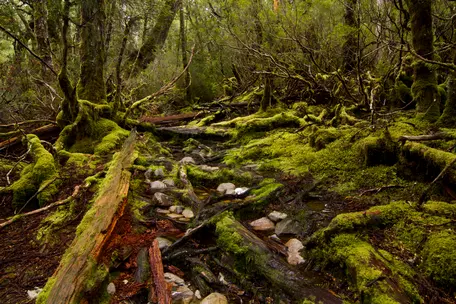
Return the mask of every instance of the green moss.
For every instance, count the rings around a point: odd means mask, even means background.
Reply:
[[[422,251],[423,262],[422,266],[425,272],[429,277],[440,285],[446,287],[454,287],[456,283],[456,254],[455,250],[456,246],[456,234],[452,231],[443,231],[431,235],[425,245],[423,252]]]
[[[254,201],[261,204],[266,202],[270,199],[271,195],[276,194],[278,190],[282,188],[283,186],[282,184],[277,182],[273,179],[268,178],[270,179],[265,179],[259,184],[259,188],[252,190],[251,194],[255,196]]]
[[[58,241],[55,231],[63,227],[67,223],[69,219],[71,219],[74,213],[74,203],[72,202],[67,205],[61,206],[55,211],[49,215],[41,222],[39,230],[38,230],[36,238],[38,242],[42,243],[48,243]]]
[[[96,146],[94,150],[95,154],[96,154],[102,155],[111,152],[122,144],[125,139],[129,136],[130,132],[123,129],[119,127],[108,134],[102,138],[101,142]]]
[[[53,155],[45,149],[36,135],[27,135],[27,139],[34,162],[26,167],[22,170],[20,179],[13,183],[10,188],[13,192],[13,204],[16,206],[20,206],[26,202],[31,197],[42,187],[51,183],[46,189],[36,196],[41,207],[48,202],[57,192],[58,190],[55,184],[55,180],[58,176],[54,161]]]
[[[217,187],[221,183],[228,182],[232,182],[240,186],[247,186],[251,184],[252,180],[252,176],[250,172],[237,172],[234,170],[225,168],[212,172],[203,171],[199,167],[190,165],[187,169],[187,173],[188,177],[194,186]]]
[[[234,221],[231,213],[225,213],[219,219],[216,224],[216,232],[218,236],[217,240],[217,244],[224,249],[229,252],[233,253],[237,255],[242,255],[248,253],[248,248],[243,246],[242,238],[237,232],[234,226]]]
[[[452,204],[444,202],[430,201],[423,205],[423,207],[424,211],[431,214],[438,215],[448,218],[456,218],[456,204]]]
[[[56,282],[56,278],[52,277],[50,278],[49,278],[47,282],[43,289],[39,294],[37,299],[36,304],[46,304],[47,299],[49,295],[49,294]]]
[[[333,128],[332,127],[328,128],[316,129],[309,137],[309,142],[310,146],[315,148],[318,150],[324,149],[327,145],[335,141],[339,138],[341,137],[342,133],[339,129]]]

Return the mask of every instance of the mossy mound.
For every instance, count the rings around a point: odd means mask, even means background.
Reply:
[[[40,206],[42,206],[51,200],[54,195],[58,192],[56,181],[58,174],[52,154],[45,149],[36,135],[29,134],[26,138],[30,149],[30,153],[34,162],[27,166],[22,170],[20,179],[13,183],[10,188],[13,192],[13,203],[16,207],[21,206],[27,202],[32,196],[39,192],[36,197]]]

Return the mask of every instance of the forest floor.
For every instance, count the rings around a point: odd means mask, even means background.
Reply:
[[[158,299],[151,284],[155,265],[151,265],[148,250],[155,239],[159,240],[165,279],[174,303],[199,303],[200,299],[217,292],[224,295],[229,303],[415,303],[456,303],[456,258],[454,254],[456,210],[455,198],[456,172],[448,168],[440,179],[433,181],[454,159],[455,138],[415,142],[401,139],[402,135],[416,136],[431,133],[430,128],[405,115],[378,122],[375,128],[361,120],[336,127],[325,125],[310,126],[298,112],[273,111],[211,122],[206,117],[183,125],[158,128],[155,133],[139,133],[136,147],[137,156],[130,170],[132,174],[126,210],[116,224],[99,261],[109,269],[109,274],[91,293],[91,303],[145,303]],[[103,176],[92,185],[84,189],[72,203],[31,216],[21,218],[0,231],[0,298],[3,303],[33,303],[27,292],[44,286],[57,267],[64,252],[71,244],[78,226],[91,205]],[[76,186],[85,184],[88,177],[105,172],[109,165],[105,157],[85,156],[85,162],[62,163],[60,191],[54,201],[68,197]],[[0,219],[14,215],[12,196],[3,195],[1,201]],[[0,186],[6,186],[6,176],[15,162],[2,157]],[[22,163],[12,171],[10,178],[14,181],[22,168]],[[427,200],[417,206],[424,193]],[[449,135],[453,130],[441,130]],[[321,109],[314,109],[316,117]],[[29,206],[24,212],[37,206]]]

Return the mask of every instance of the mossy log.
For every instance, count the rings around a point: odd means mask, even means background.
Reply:
[[[91,291],[97,288],[105,278],[108,272],[108,266],[98,263],[104,248],[118,220],[122,215],[126,205],[131,173],[127,170],[133,164],[136,136],[136,132],[131,132],[120,152],[115,154],[108,172],[101,186],[97,196],[91,208],[86,214],[77,229],[75,238],[62,259],[53,277],[49,279],[43,291],[38,298],[37,303],[84,303],[90,295]]]
[[[229,214],[225,214],[216,224],[216,232],[218,236],[218,243],[221,248],[235,255],[246,263],[253,273],[261,275],[269,281],[274,287],[284,291],[296,300],[301,301],[310,298],[327,303],[342,303],[342,300],[326,290],[321,288],[312,286],[312,282],[307,279],[295,268],[290,265],[284,260],[274,255],[269,249],[265,243],[236,220]]]
[[[54,124],[49,124],[42,127],[40,127],[29,132],[28,133],[30,134],[41,135],[49,133],[58,131],[60,128]],[[20,143],[23,137],[22,134],[21,136],[17,136],[6,140],[1,142],[0,143],[0,150],[2,150],[6,148],[11,147]]]
[[[196,137],[208,139],[214,138],[225,139],[231,136],[225,129],[220,128],[198,127],[161,127],[157,129],[157,135],[161,137],[181,137],[185,138]]]

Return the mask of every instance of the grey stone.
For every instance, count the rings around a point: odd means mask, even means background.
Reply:
[[[190,303],[193,299],[194,295],[193,291],[186,286],[184,285],[185,286],[180,286],[174,291],[171,294],[173,301],[173,303],[180,304],[186,304]]]
[[[276,211],[272,211],[268,216],[268,218],[275,222],[277,222],[286,219],[288,215],[287,214]]]
[[[152,169],[148,169],[144,174],[145,177],[148,182],[151,178],[152,174]]]
[[[196,164],[195,160],[191,157],[186,157],[182,158],[179,162],[181,164]]]
[[[42,290],[42,288],[36,287],[35,288],[31,290],[27,290],[27,294],[29,299],[32,300],[37,298],[39,294]]]
[[[159,168],[154,171],[154,175],[157,177],[164,177],[165,175],[164,170],[161,168]]]
[[[275,234],[279,236],[287,234],[294,235],[296,235],[300,233],[301,229],[300,225],[298,222],[291,219],[286,219],[277,223],[275,229]]]
[[[114,284],[114,282],[113,284],[112,282],[108,284],[107,289],[108,294],[112,295],[115,294],[116,290],[116,288]]]
[[[275,225],[271,220],[266,217],[265,217],[258,219],[250,223],[250,225],[254,230],[259,231],[267,231],[274,230],[275,226]]]
[[[172,206],[169,208],[170,212],[179,214],[183,214],[182,213],[184,209],[184,207],[182,206]]]
[[[160,214],[168,214],[171,212],[167,209],[164,209],[156,208],[156,212]]]
[[[165,280],[169,283],[171,283],[176,286],[183,286],[185,285],[185,281],[181,278],[174,274],[169,272],[165,272],[164,275]]]
[[[150,271],[149,256],[147,248],[141,248],[139,252],[138,253],[136,260],[137,266],[134,276],[136,282],[140,283],[144,283],[145,282],[149,279],[150,275]]]
[[[175,183],[173,179],[166,179],[162,181],[163,183],[170,187],[174,187],[175,185]]]
[[[172,219],[178,219],[183,217],[183,215],[174,213],[169,213],[171,214],[167,214],[168,217]]]
[[[206,297],[202,300],[201,304],[228,304],[228,302],[227,298],[223,295],[219,293],[212,293]]]
[[[159,249],[161,250],[172,245],[172,241],[169,240],[165,238],[161,237],[157,237],[158,245],[159,245]]]
[[[165,194],[160,192],[156,192],[154,195],[154,201],[160,206],[165,207],[172,206],[173,204],[173,202],[172,198]]]
[[[213,167],[206,165],[200,165],[199,168],[204,171],[209,172],[214,172],[219,170],[221,168],[217,167]]]
[[[226,194],[224,193],[230,194],[226,192],[228,191],[232,191],[232,194],[234,194],[234,191],[236,187],[234,184],[230,183],[222,183],[217,187],[217,191],[222,194]]]
[[[167,186],[163,182],[159,181],[155,181],[150,183],[150,187],[151,191],[159,191],[166,188]]]
[[[185,208],[182,213],[182,214],[185,218],[189,218],[189,219],[194,217],[194,215],[193,211],[189,208]]]

